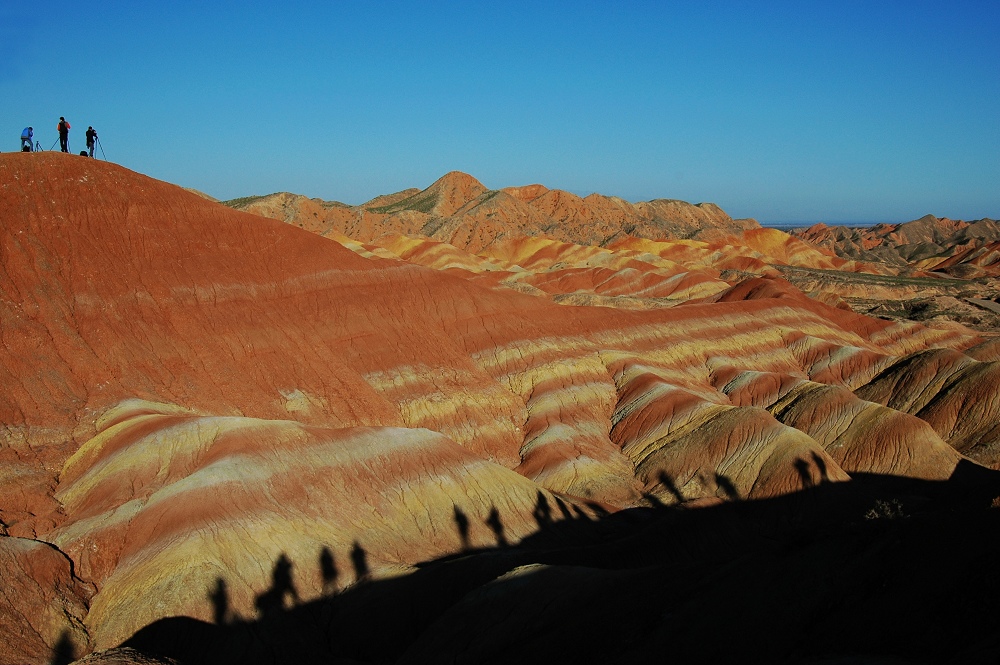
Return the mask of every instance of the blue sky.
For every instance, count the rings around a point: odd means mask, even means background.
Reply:
[[[906,221],[928,213],[962,219],[1000,218],[1000,1],[684,2],[498,2],[486,8],[467,2],[190,2],[6,0],[0,4],[0,126],[0,150],[18,150],[20,129],[31,124],[46,150],[55,142],[59,115],[72,122],[71,149],[83,149],[85,127],[94,125],[108,158],[141,173],[224,198],[284,191],[354,204],[409,187],[425,187],[449,170],[466,171],[491,188],[538,183],[584,195],[594,191],[635,201],[663,198],[716,202],[732,215],[770,222]]]

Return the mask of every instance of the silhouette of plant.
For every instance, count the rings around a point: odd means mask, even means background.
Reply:
[[[891,520],[903,518],[907,516],[903,509],[901,502],[894,498],[890,500],[876,500],[874,506],[865,513],[865,518],[871,520],[886,519]]]

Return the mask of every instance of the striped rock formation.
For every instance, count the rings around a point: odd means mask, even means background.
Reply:
[[[98,647],[116,646],[141,627],[161,617],[164,606],[207,620],[257,616],[284,607],[286,602],[310,600],[371,575],[399,575],[414,562],[523,537],[538,527],[532,516],[540,501],[555,504],[555,498],[527,479],[464,448],[440,434],[419,428],[318,428],[291,421],[201,416],[139,401],[111,410],[95,438],[85,443],[65,465],[56,497],[74,520],[46,536],[77,562],[78,572],[100,588],[86,619]],[[224,580],[228,600],[224,618],[209,600],[210,591]],[[276,573],[270,563],[287,560],[281,593],[266,595]]]
[[[809,252],[794,244],[742,246],[735,240],[625,241],[602,248],[548,238],[498,238],[486,223],[476,226],[479,240],[453,244],[389,233],[377,244],[364,235],[319,238],[309,230],[233,209],[110,164],[66,154],[0,155],[0,381],[0,545],[10,560],[51,558],[52,574],[19,562],[1,582],[11,617],[58,610],[63,618],[38,626],[20,661],[49,662],[64,630],[75,652],[116,647],[168,616],[221,625],[275,619],[288,609],[377,580],[408,580],[421,562],[517,544],[562,522],[588,521],[638,505],[698,505],[781,496],[805,488],[850,483],[852,474],[885,474],[932,480],[948,478],[960,464],[995,464],[998,392],[996,347],[966,329],[874,320],[808,297],[767,268],[770,260],[806,261]],[[468,194],[420,199],[421,192],[380,202],[384,208],[426,206],[443,214],[486,206],[473,182],[464,181]],[[673,299],[669,307],[610,308],[567,304],[553,295],[577,294],[580,302]],[[526,205],[548,195],[536,189],[502,193]],[[0,632],[9,640],[23,624],[0,619]],[[43,580],[41,593],[17,594],[32,579]]]
[[[900,224],[879,224],[865,228],[852,228],[819,224],[803,229],[795,229],[792,233],[797,237],[836,253],[843,258],[883,264],[898,271],[936,271],[960,277],[997,276],[997,244],[1000,240],[1000,224],[996,220],[986,219],[970,222],[926,215],[920,219]]]
[[[386,234],[420,235],[442,241],[461,249],[476,252],[506,238],[543,235],[563,242],[602,246],[619,237],[680,238],[704,235],[726,237],[731,233],[760,226],[752,220],[733,220],[716,205],[709,203],[693,205],[682,201],[661,199],[633,204],[618,198],[594,194],[584,197],[538,185],[490,190],[472,176],[456,171],[443,176],[424,190],[411,189],[377,198],[357,207],[286,193],[247,197],[226,202],[233,207],[280,220],[323,235],[340,233],[361,241],[372,241]]]

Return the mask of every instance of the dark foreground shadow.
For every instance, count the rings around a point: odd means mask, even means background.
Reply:
[[[535,511],[539,532],[517,544],[507,542],[499,509],[492,511],[485,524],[496,535],[496,547],[473,550],[468,543],[469,518],[456,506],[454,524],[465,552],[423,564],[412,574],[388,580],[371,579],[363,544],[356,542],[348,557],[360,582],[334,594],[338,574],[333,552],[326,548],[314,562],[274,561],[273,588],[260,594],[269,600],[254,620],[231,617],[224,579],[205,592],[214,609],[215,624],[182,617],[161,620],[140,630],[124,644],[152,656],[173,658],[183,665],[245,663],[531,663],[572,661],[584,663],[682,662],[687,663],[767,662],[776,663],[1000,663],[1000,510],[990,504],[1000,493],[1000,473],[961,463],[947,483],[858,474],[851,482],[826,482],[825,468],[799,493],[768,500],[731,502],[708,508],[662,505],[604,515],[540,495]],[[331,593],[304,603],[291,583],[291,566],[315,566]]]

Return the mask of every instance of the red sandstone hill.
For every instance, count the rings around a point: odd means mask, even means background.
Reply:
[[[713,297],[736,281],[754,275],[778,276],[776,266],[797,266],[827,270],[878,273],[886,269],[837,257],[834,253],[809,244],[774,229],[762,229],[752,220],[733,220],[717,206],[662,199],[634,204],[619,198],[593,194],[583,197],[537,184],[491,191],[467,174],[452,171],[424,190],[410,189],[354,207],[286,193],[232,200],[227,205],[282,221],[332,239],[368,257],[396,258],[441,270],[459,271],[482,284],[543,296],[563,304],[602,305],[625,309],[650,309]],[[810,295],[824,302],[847,307],[834,290],[813,289]]]
[[[5,562],[0,599],[0,663],[42,663],[129,644],[145,659],[196,644],[205,658],[291,662],[301,643],[321,642],[324,658],[383,663],[409,656],[421,663],[451,640],[488,645],[489,630],[450,635],[447,626],[483,620],[507,636],[519,634],[524,608],[490,612],[530,588],[530,607],[542,608],[551,589],[596,589],[626,617],[629,597],[668,595],[672,579],[719,579],[700,567],[718,552],[749,552],[772,561],[776,541],[740,524],[675,531],[672,516],[651,530],[620,530],[651,510],[710,518],[725,504],[780,507],[760,517],[761,533],[828,504],[784,504],[784,498],[813,489],[860,514],[855,490],[874,475],[909,479],[922,489],[999,466],[1000,397],[996,345],[966,330],[877,320],[811,298],[767,268],[775,253],[792,263],[813,250],[757,232],[738,248],[726,241],[624,239],[606,248],[544,238],[501,236],[487,214],[530,205],[551,193],[538,187],[490,195],[468,176],[449,176],[427,190],[384,199],[379,213],[316,202],[315,219],[357,219],[353,231],[445,219],[480,219],[445,233],[465,246],[384,233],[384,247],[341,235],[328,240],[290,224],[235,210],[109,163],[67,154],[0,154],[0,558]],[[614,623],[609,644],[641,636],[647,656],[660,651],[664,627],[699,636],[659,611],[639,626]],[[644,291],[678,306],[631,310],[595,306]],[[334,618],[362,617],[381,616],[381,638],[361,628],[333,633]],[[726,568],[749,586],[746,598],[761,597],[752,575]],[[583,210],[551,195],[547,210]],[[332,597],[359,600],[340,609],[322,603]],[[587,531],[586,547],[564,534]],[[562,306],[552,293],[581,295]],[[848,518],[848,543],[861,536]]]
[[[411,190],[379,197],[359,206],[347,206],[285,193],[239,199],[227,202],[235,208],[278,219],[324,235],[336,232],[364,242],[372,241],[386,234],[420,235],[446,242],[461,249],[476,252],[506,238],[537,236],[583,245],[602,246],[625,235],[648,239],[693,238],[719,239],[749,228],[759,228],[754,220],[733,220],[716,205],[709,203],[692,205],[682,201],[661,199],[633,204],[619,198],[594,194],[584,197],[538,185],[490,190],[472,176],[459,172],[450,172],[423,190]]]

